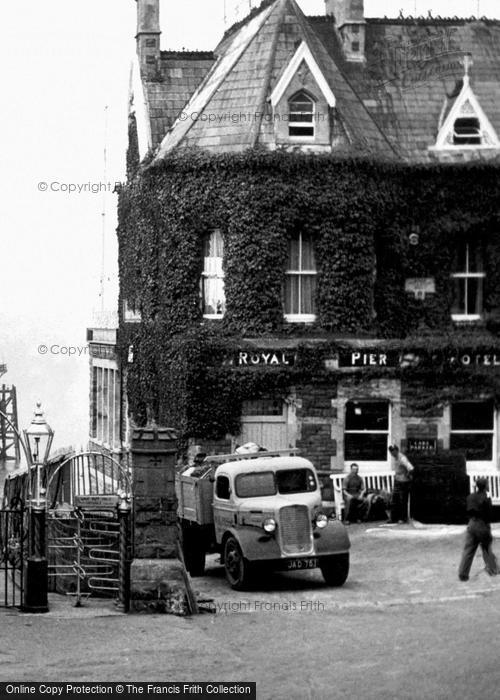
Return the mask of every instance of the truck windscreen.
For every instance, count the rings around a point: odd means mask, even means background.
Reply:
[[[275,472],[256,472],[237,475],[235,482],[236,495],[241,498],[246,498],[268,496],[274,495],[278,492],[282,494],[286,494],[301,493],[315,491],[317,487],[317,483],[314,473],[309,469],[292,469],[288,470],[282,470]]]
[[[269,496],[276,494],[275,476],[273,472],[253,472],[238,475],[235,480],[236,493],[238,497],[243,498]]]
[[[288,470],[278,471],[276,474],[276,479],[279,493],[286,494],[306,492],[315,491],[317,487],[316,480],[313,472],[309,469],[294,469],[292,470]]]

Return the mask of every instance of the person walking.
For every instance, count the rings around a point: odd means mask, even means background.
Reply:
[[[348,525],[351,521],[360,522],[364,507],[364,500],[363,496],[364,488],[364,480],[359,475],[359,464],[353,463],[350,468],[350,473],[344,478],[342,490],[345,503],[345,524]]]
[[[388,448],[392,458],[394,471],[394,484],[390,512],[390,523],[403,523],[408,521],[408,507],[411,478],[411,473],[413,470],[413,466],[405,455],[399,449],[396,445],[390,445]]]
[[[492,503],[487,494],[488,488],[488,482],[486,478],[479,477],[476,481],[476,492],[468,496],[466,502],[467,514],[469,518],[466,532],[463,552],[458,571],[459,580],[467,582],[475,554],[480,544],[486,571],[489,575],[495,575],[499,573],[497,561],[492,549],[491,516]]]

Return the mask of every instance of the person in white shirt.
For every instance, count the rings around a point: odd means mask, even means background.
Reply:
[[[408,507],[411,478],[411,474],[413,470],[413,466],[407,458],[399,449],[396,445],[390,445],[388,449],[391,455],[394,469],[394,485],[391,504],[391,512],[390,523],[402,523],[407,522],[409,516],[408,511]]]

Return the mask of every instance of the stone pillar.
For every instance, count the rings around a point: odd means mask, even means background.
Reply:
[[[134,509],[134,554],[130,574],[130,612],[187,614],[186,579],[182,564],[177,557],[178,548],[177,503],[175,491],[175,469],[177,454],[177,436],[172,429],[159,427],[153,424],[144,428],[133,429],[131,450],[133,477]]]

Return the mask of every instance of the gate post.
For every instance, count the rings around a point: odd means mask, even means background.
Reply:
[[[126,493],[120,496],[120,501],[117,508],[118,512],[119,528],[119,541],[120,545],[119,554],[119,595],[118,600],[123,612],[128,612],[129,608],[130,592],[130,525],[131,505]]]
[[[29,513],[29,551],[26,563],[24,593],[23,612],[42,613],[48,612],[48,565],[46,547],[46,504],[44,499],[40,498],[35,502],[31,502]]]
[[[187,614],[187,598],[183,567],[177,556],[178,527],[177,522],[177,501],[175,491],[175,470],[177,455],[177,436],[173,429],[159,427],[153,424],[144,428],[138,428],[133,431],[131,447],[133,474],[134,512],[134,556],[130,572],[130,612]]]

